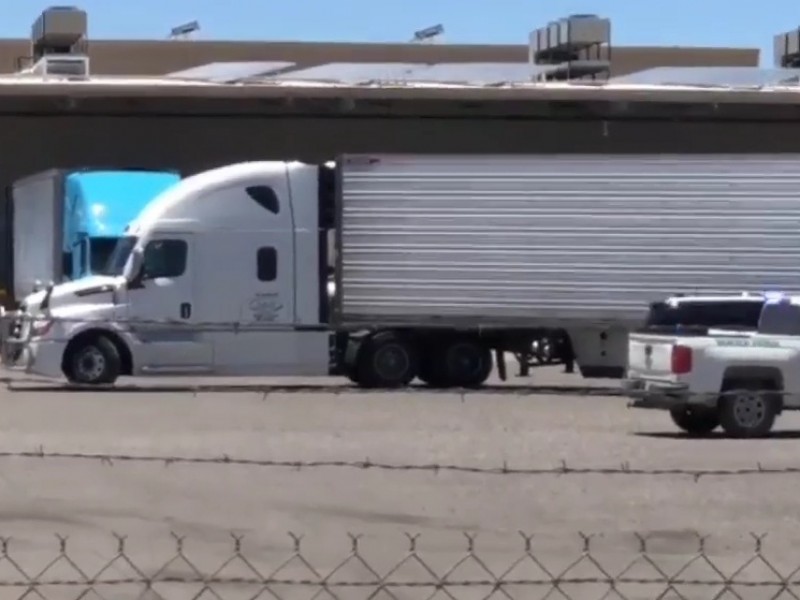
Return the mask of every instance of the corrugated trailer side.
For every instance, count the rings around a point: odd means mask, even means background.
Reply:
[[[800,155],[690,155],[380,156],[343,158],[340,164],[338,298],[334,318],[341,323],[469,323],[473,325],[525,327],[561,322],[593,324],[639,322],[649,302],[677,293],[727,293],[766,289],[800,290]]]

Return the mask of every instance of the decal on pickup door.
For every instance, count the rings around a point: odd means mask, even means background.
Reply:
[[[753,340],[745,339],[717,339],[715,342],[717,346],[751,347],[781,348],[781,347],[779,342],[772,340],[761,340],[757,339]]]

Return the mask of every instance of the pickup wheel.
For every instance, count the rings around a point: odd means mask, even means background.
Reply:
[[[726,382],[723,386],[723,392],[719,401],[719,412],[722,428],[729,436],[739,438],[748,438],[763,437],[769,434],[774,424],[775,419],[779,412],[781,399],[780,395],[774,391],[774,387],[759,381],[741,381],[737,382]]]
[[[670,410],[670,414],[673,421],[679,428],[692,436],[704,436],[709,434],[720,425],[720,417],[715,409],[702,406],[688,406],[686,407],[674,408]]]

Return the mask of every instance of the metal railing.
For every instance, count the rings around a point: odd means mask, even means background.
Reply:
[[[646,535],[635,535],[625,547],[607,547],[596,543],[598,537],[580,534],[555,544],[540,541],[533,535],[521,532],[516,536],[509,536],[502,552],[496,543],[482,550],[476,535],[465,534],[459,546],[432,551],[424,549],[425,538],[410,534],[377,540],[350,534],[332,549],[291,533],[283,551],[252,549],[241,536],[232,536],[226,550],[217,545],[198,543],[173,534],[169,554],[157,558],[153,549],[142,553],[123,536],[116,535],[104,544],[87,546],[57,535],[49,550],[31,547],[30,540],[0,539],[0,597],[9,599],[92,598],[139,598],[143,600],[265,598],[284,600],[292,598],[348,599],[361,598],[406,600],[412,598],[446,598],[452,600],[479,598],[528,599],[548,597],[575,600],[610,598],[629,600],[644,598],[754,598],[799,598],[800,568],[779,567],[761,535],[754,535],[737,554],[718,554],[708,548],[707,539],[698,535],[694,547],[679,554],[658,549]]]

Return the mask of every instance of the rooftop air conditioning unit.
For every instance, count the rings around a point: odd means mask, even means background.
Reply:
[[[774,37],[774,56],[775,66],[779,68],[800,68],[800,28],[798,28]]]
[[[25,73],[44,77],[51,76],[78,79],[86,79],[90,76],[89,60],[89,56],[73,55],[44,55]]]
[[[610,67],[611,24],[609,19],[589,14],[577,14],[553,22],[530,33],[529,38],[529,64],[534,65],[549,65],[554,67],[552,74],[559,79],[567,79],[608,74]]]
[[[88,21],[86,12],[75,7],[67,6],[54,6],[44,10],[34,23],[31,30],[32,55],[36,61],[44,55],[57,54],[81,54],[80,46],[85,43],[87,36],[87,27]]]

